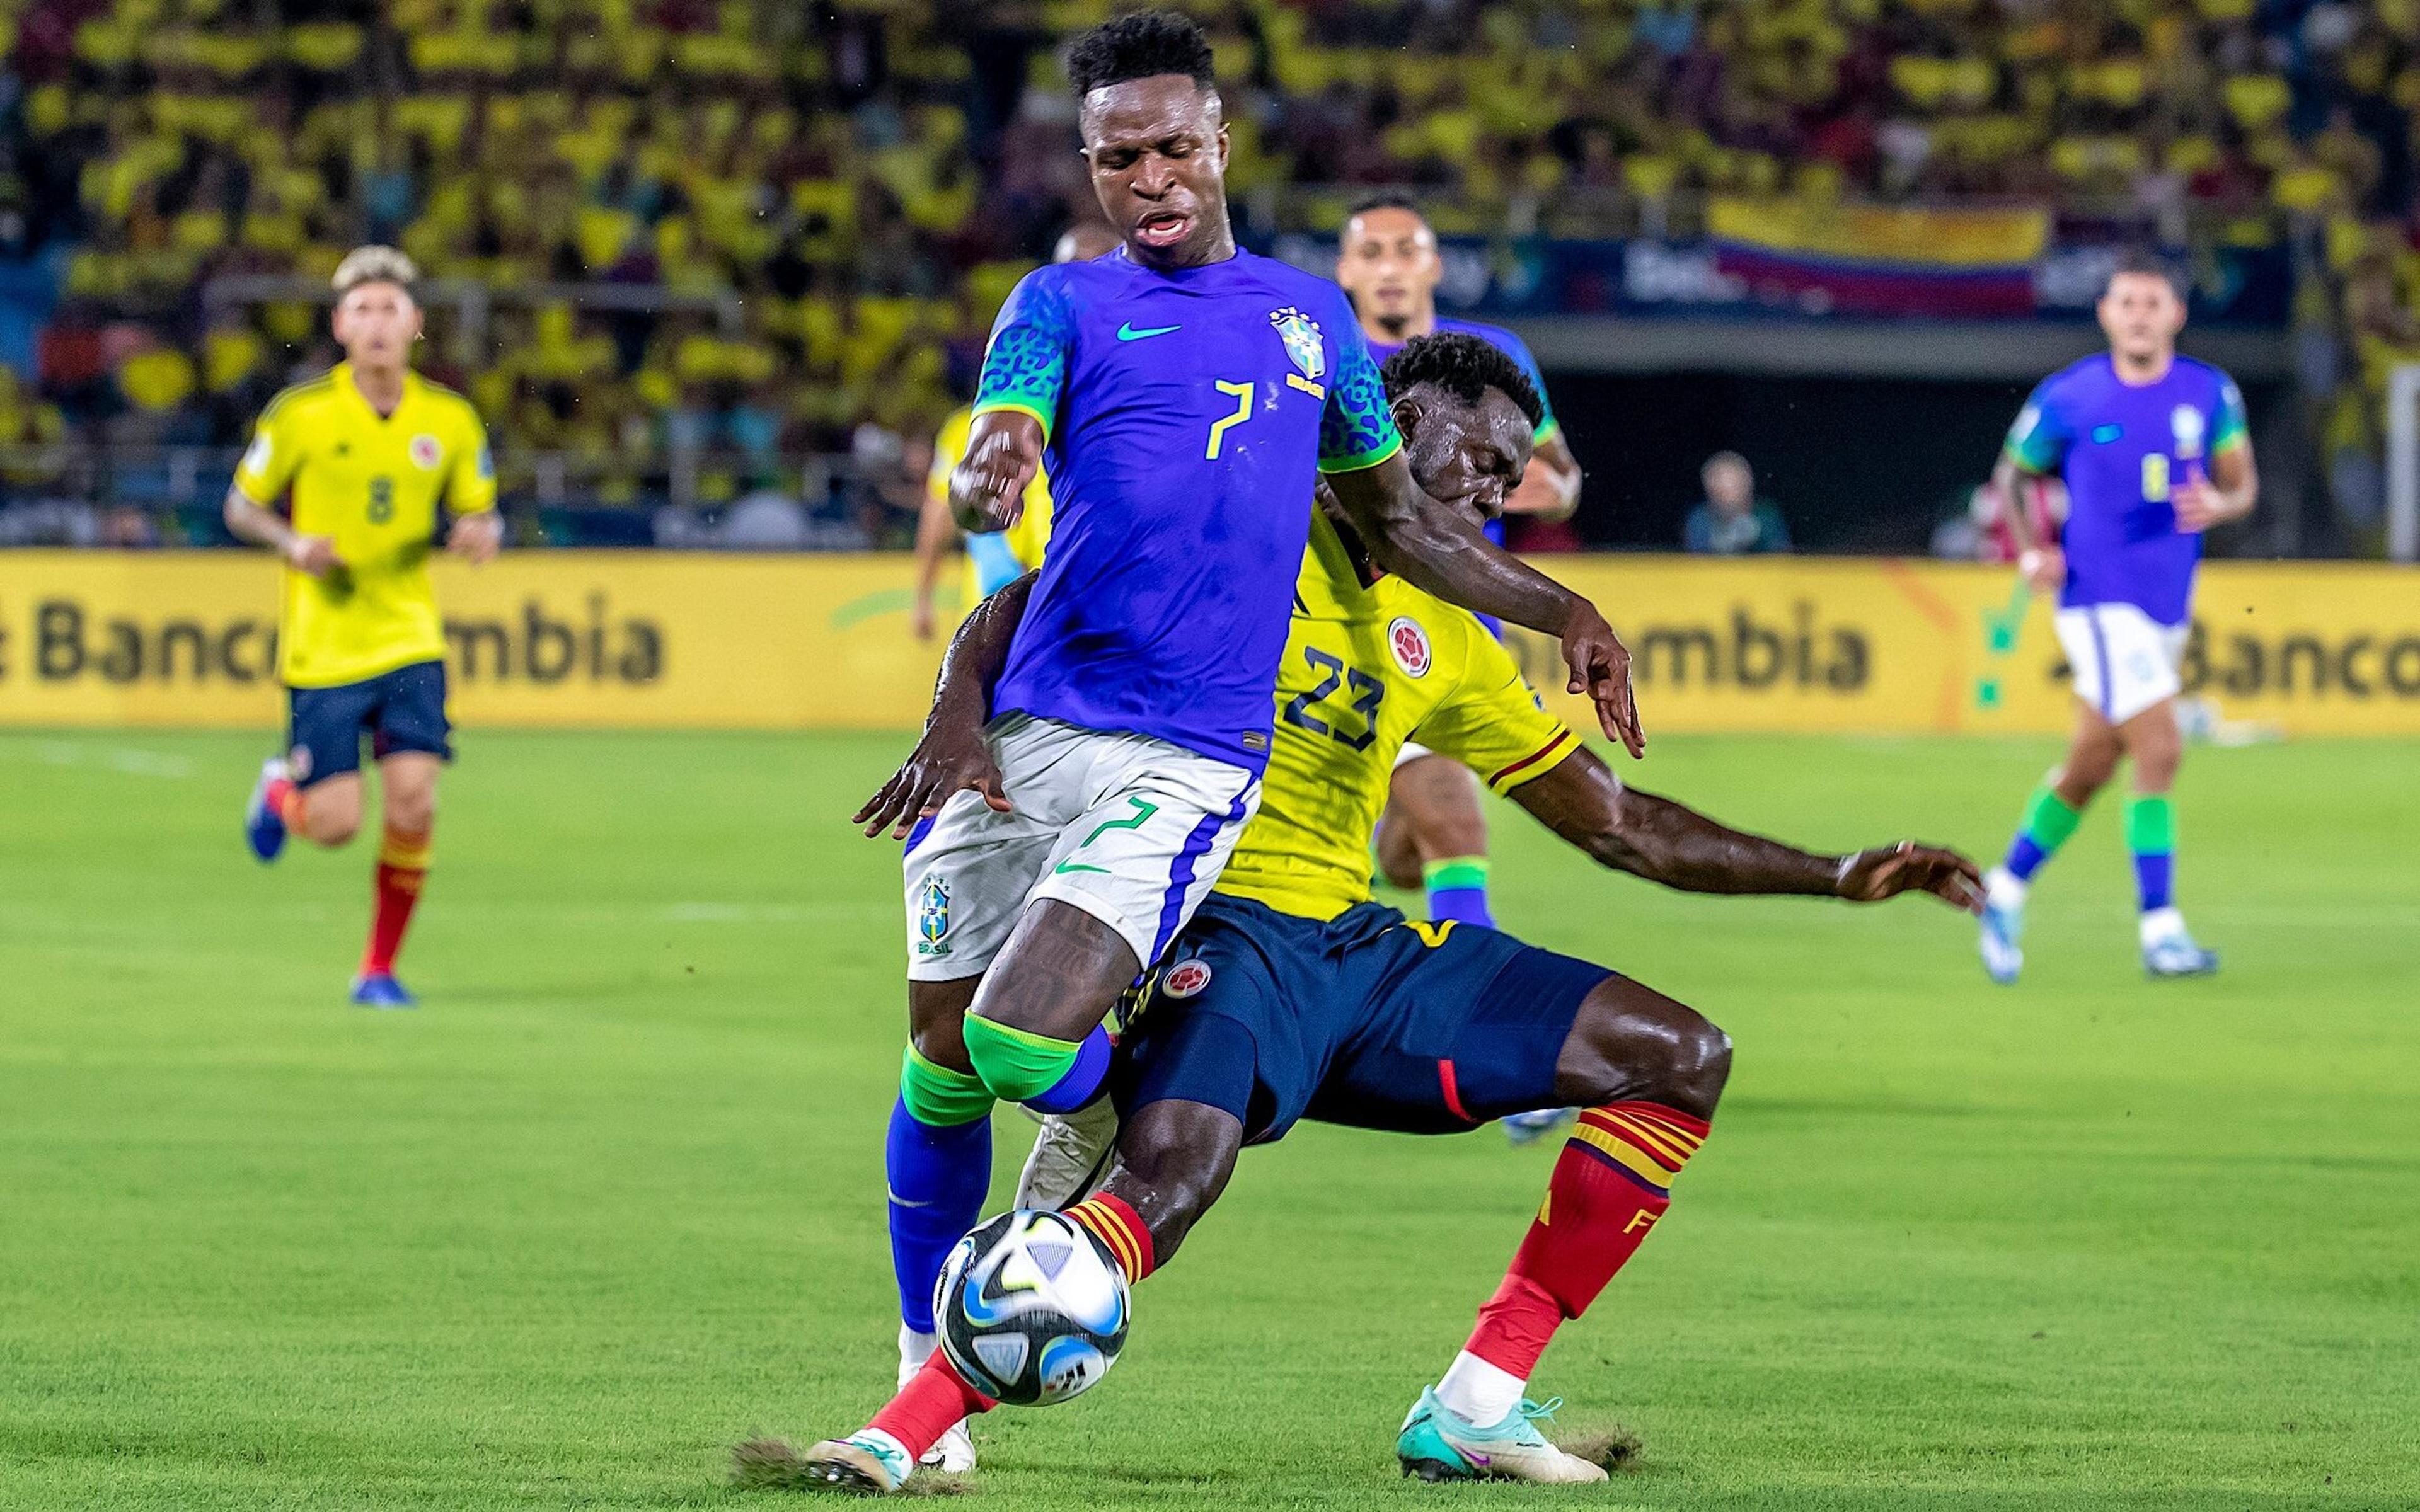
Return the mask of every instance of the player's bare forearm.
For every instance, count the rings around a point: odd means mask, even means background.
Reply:
[[[2040,475],[2021,467],[2012,456],[2004,452],[1996,462],[1992,480],[1993,487],[2002,501],[2003,511],[2018,551],[2022,553],[2039,549],[2042,544],[2034,529],[2034,523],[2025,498],[2026,490],[2038,483]]]
[[[1512,791],[1512,799],[1601,864],[1681,890],[1709,894],[1823,896],[1871,903],[1910,891],[1924,891],[1970,913],[1980,907],[1982,887],[1979,868],[1953,851],[1906,842],[1840,856],[1808,852],[1774,840],[1737,831],[1674,801],[1625,787],[1593,753],[1583,748],[1540,778]]]
[[[1417,484],[1400,453],[1374,466],[1328,476],[1325,481],[1378,564],[1447,601],[1559,637],[1570,674],[1566,691],[1585,694],[1596,704],[1602,730],[1637,757],[1644,752],[1644,740],[1630,678],[1630,655],[1592,604],[1500,549],[1486,538],[1473,512],[1432,498]]]
[[[1038,471],[1044,445],[1043,427],[1032,416],[1016,410],[992,410],[974,418],[965,455],[949,478],[949,500],[953,517],[960,528],[978,534],[1002,531],[1015,523],[1021,513],[1024,491]]]
[[[948,500],[927,491],[921,507],[914,547],[916,579],[911,606],[911,625],[916,640],[929,639],[933,629],[933,606],[942,555],[954,532]]]
[[[944,654],[927,727],[939,719],[972,717],[977,726],[988,718],[992,690],[1005,669],[1011,645],[1039,576],[1038,570],[1029,572],[985,598],[959,626]]]
[[[1512,798],[1559,835],[1603,865],[1680,890],[1700,893],[1834,895],[1843,857],[1815,854],[1729,828],[1677,803],[1626,787],[1592,751],[1583,748],[1539,778],[1512,791]]]
[[[946,651],[923,732],[908,758],[851,819],[871,838],[890,829],[895,838],[904,836],[919,817],[933,813],[955,792],[972,788],[997,811],[1010,810],[1000,772],[984,737],[993,689],[1005,667],[1011,643],[1039,574],[1028,573],[984,600],[961,625]]]
[[[1557,522],[1568,519],[1575,513],[1581,487],[1581,469],[1559,432],[1536,447],[1524,471],[1521,482],[1504,503],[1504,513]]]
[[[230,488],[224,502],[223,518],[229,532],[239,539],[250,544],[266,547],[281,554],[286,553],[296,534],[281,517],[253,501],[238,489]]]
[[[1550,634],[1560,634],[1579,597],[1489,542],[1471,513],[1431,498],[1417,484],[1400,455],[1375,466],[1325,478],[1373,556],[1386,569],[1451,603]]]

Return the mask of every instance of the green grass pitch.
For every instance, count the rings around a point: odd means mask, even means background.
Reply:
[[[971,1506],[1882,1508],[2412,1507],[2420,1492],[2420,747],[2350,741],[2194,752],[2180,791],[2180,901],[2227,966],[2211,982],[2147,984],[2138,974],[2116,805],[2100,807],[2037,891],[2029,980],[2006,992],[1982,980],[1966,923],[1941,907],[1685,899],[1595,872],[1510,810],[1498,811],[1500,914],[1533,940],[1611,962],[1711,1013],[1738,1041],[1731,1092],[1665,1227],[1540,1369],[1571,1434],[1623,1424],[1645,1443],[1639,1468],[1593,1491],[1423,1487],[1396,1477],[1391,1435],[1411,1396],[1449,1360],[1537,1203],[1554,1148],[1512,1150],[1496,1131],[1424,1142],[1313,1127],[1247,1158],[1228,1198],[1166,1273],[1143,1287],[1126,1360],[1081,1402],[985,1420]],[[895,738],[473,733],[445,790],[433,881],[404,964],[427,1009],[381,1016],[341,1006],[368,901],[368,846],[257,868],[240,848],[237,810],[265,741],[247,735],[0,735],[0,1506],[11,1508],[753,1508],[792,1500],[723,1486],[727,1445],[757,1429],[803,1440],[855,1427],[887,1392],[893,1324],[879,1156],[901,1031],[896,855],[842,822],[905,745]],[[2052,743],[1661,738],[1637,779],[1744,825],[1834,847],[1914,834],[1995,854]],[[1001,1119],[1002,1173],[1023,1150],[1024,1124]]]

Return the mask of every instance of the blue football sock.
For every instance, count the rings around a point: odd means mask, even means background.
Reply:
[[[1488,901],[1489,863],[1484,856],[1462,856],[1429,862],[1422,868],[1430,919],[1433,923],[1458,922],[1493,929],[1495,925]]]
[[[917,1333],[934,1333],[933,1293],[942,1267],[955,1243],[979,1223],[991,1175],[991,1125],[987,1114],[964,1123],[936,1126],[919,1122],[903,1100],[894,1105],[886,1148],[889,1224],[903,1322]]]
[[[1113,1052],[1106,1027],[1097,1026],[1079,1043],[1074,1063],[1057,1082],[1041,1093],[1026,1101],[1025,1106],[1045,1114],[1064,1114],[1082,1107],[1091,1102],[1104,1085]]]

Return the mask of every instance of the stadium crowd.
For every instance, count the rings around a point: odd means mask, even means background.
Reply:
[[[19,0],[0,22],[0,256],[56,270],[58,290],[27,371],[0,377],[0,442],[233,445],[266,394],[325,356],[310,292],[350,244],[392,239],[434,278],[430,369],[468,391],[504,444],[508,493],[545,492],[567,476],[607,505],[651,498],[668,452],[704,447],[723,460],[691,484],[699,499],[737,498],[802,454],[849,454],[877,478],[901,477],[972,372],[991,309],[1087,197],[1053,39],[1107,13],[1106,0],[953,8],[854,0],[819,8],[718,0]],[[1334,226],[1360,187],[1415,186],[1445,233],[1686,234],[1704,193],[1918,200],[2018,198],[2161,225],[2169,241],[2273,239],[2300,226],[2325,251],[2298,314],[2336,361],[2317,370],[2312,416],[2361,510],[2359,469],[2377,455],[2384,369],[2420,350],[2420,262],[2412,220],[2412,108],[2420,103],[2420,5],[2261,0],[1223,0],[1192,8],[1213,26],[1234,139],[1231,180],[1247,237]],[[908,530],[914,492],[884,484],[851,529],[890,540]],[[574,308],[563,285],[616,285],[628,309]],[[294,279],[205,300],[215,279]]]

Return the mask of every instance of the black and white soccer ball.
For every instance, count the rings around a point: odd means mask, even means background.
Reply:
[[[934,1309],[943,1351],[970,1385],[1001,1401],[1016,1405],[1047,1405],[1067,1400],[1094,1385],[1115,1362],[1126,1337],[1131,1304],[1126,1279],[1103,1242],[1082,1226],[1060,1212],[1018,1210],[995,1218],[967,1235],[949,1257],[937,1286]]]

